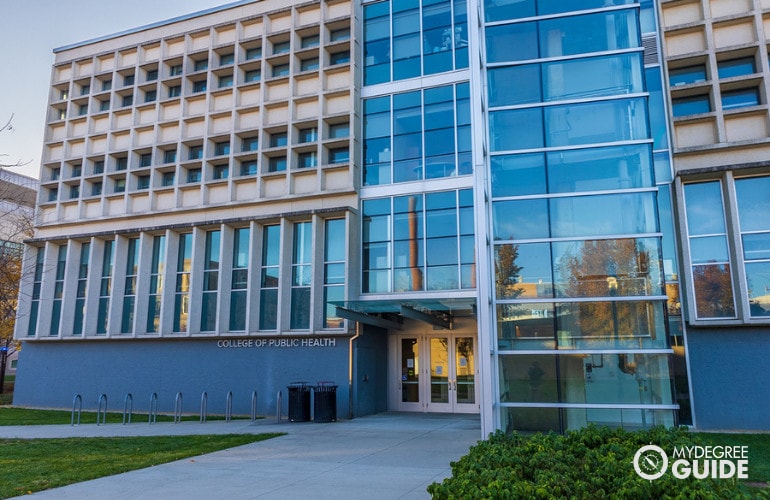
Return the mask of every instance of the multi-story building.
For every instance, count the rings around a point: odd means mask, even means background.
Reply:
[[[469,0],[276,2],[245,1],[55,50],[36,234],[25,255],[32,268],[24,285],[32,299],[21,304],[16,337],[25,342],[14,404],[65,407],[76,392],[88,397],[157,394],[162,408],[171,409],[176,394],[208,394],[212,409],[224,406],[226,392],[233,391],[236,411],[246,412],[254,389],[262,412],[275,412],[279,392],[294,381],[335,381],[339,414],[354,417],[384,410],[480,413],[484,435],[496,428],[562,431],[596,423],[634,428],[692,422],[690,397],[698,377],[687,363],[689,322],[688,274],[681,270],[675,224],[685,207],[676,200],[688,185],[673,173],[672,155],[697,154],[681,144],[679,117],[670,126],[664,54],[671,56],[671,43],[660,38],[656,3]],[[664,17],[681,2],[663,2],[665,34],[695,29]],[[753,107],[751,117],[766,114],[766,107]],[[714,113],[693,120],[716,122]]]

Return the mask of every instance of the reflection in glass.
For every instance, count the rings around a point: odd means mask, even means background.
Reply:
[[[417,338],[401,338],[401,402],[415,403],[419,402],[419,343]]]

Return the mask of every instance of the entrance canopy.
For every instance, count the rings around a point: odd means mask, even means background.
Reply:
[[[476,298],[444,298],[442,299],[404,299],[330,302],[336,309],[336,316],[370,325],[388,329],[403,330],[403,319],[407,318],[424,322],[443,329],[452,329],[454,318],[460,316],[475,316],[476,310]]]

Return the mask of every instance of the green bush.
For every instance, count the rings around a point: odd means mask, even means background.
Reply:
[[[634,472],[633,460],[638,448],[653,443],[670,453],[676,447],[700,444],[699,439],[684,428],[670,429],[660,427],[644,431],[632,432],[604,427],[590,426],[584,429],[561,435],[553,433],[524,436],[516,433],[509,435],[499,431],[470,449],[469,453],[458,461],[451,464],[453,475],[440,483],[434,483],[427,488],[434,499],[463,498],[473,499],[550,498],[731,498],[770,498],[764,491],[749,488],[735,480],[703,479],[677,479],[669,472],[655,481],[644,480]]]

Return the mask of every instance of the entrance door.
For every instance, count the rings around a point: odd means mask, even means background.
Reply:
[[[479,409],[476,396],[475,338],[466,334],[449,334],[447,335],[413,336],[403,336],[398,339],[399,355],[401,370],[399,410],[406,411],[477,413]]]

